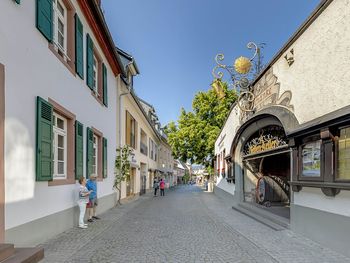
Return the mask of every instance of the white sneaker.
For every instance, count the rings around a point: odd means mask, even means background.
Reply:
[[[84,226],[88,226],[88,224],[84,223]]]
[[[86,229],[88,227],[85,225],[79,225],[79,228]]]

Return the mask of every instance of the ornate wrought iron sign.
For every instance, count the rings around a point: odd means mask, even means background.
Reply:
[[[253,136],[245,145],[243,151],[243,155],[246,155],[255,154],[275,149],[279,147],[284,146],[288,144],[284,134],[284,130],[278,127],[273,127],[268,130],[261,130],[259,135],[257,136]]]
[[[254,105],[254,101],[255,97],[252,91],[250,80],[253,78],[253,74],[257,74],[261,69],[260,52],[260,48],[254,42],[250,42],[246,45],[248,49],[254,49],[254,55],[250,58],[244,57],[240,57],[236,59],[233,66],[222,64],[222,62],[224,59],[224,54],[217,54],[215,58],[216,64],[212,72],[215,79],[212,85],[218,94],[219,98],[223,96],[220,85],[221,85],[221,81],[224,75],[222,69],[226,70],[229,74],[231,78],[231,83],[229,85],[235,89],[239,95],[238,100],[238,105],[241,110],[245,112],[249,112],[253,111]],[[257,63],[257,72],[252,72],[252,63],[256,58],[258,59]]]

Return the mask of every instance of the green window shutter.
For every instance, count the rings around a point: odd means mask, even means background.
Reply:
[[[87,44],[86,42],[87,48],[87,57],[86,61],[87,65],[86,64],[87,70],[87,75],[86,79],[88,87],[92,90],[93,88],[93,49],[94,49],[92,40],[89,34],[87,34]]]
[[[51,42],[53,37],[53,1],[51,0],[36,0],[36,25],[40,32]]]
[[[43,99],[37,96],[37,102],[36,141],[36,181],[51,181],[53,178],[53,122],[53,109],[52,105]]]
[[[108,107],[108,103],[107,90],[107,69],[104,63],[102,67],[103,71],[103,104],[107,107]]]
[[[104,137],[102,141],[103,143],[103,178],[106,178],[107,176],[107,139],[105,138]]]
[[[87,128],[87,160],[86,165],[87,163],[86,172],[86,177],[89,178],[89,177],[92,173],[93,167],[93,131],[88,126]]]
[[[75,124],[75,179],[79,180],[78,179],[83,176],[83,124],[79,123],[81,122],[76,121]]]
[[[76,57],[75,66],[76,72],[82,79],[84,78],[84,74],[83,49],[83,26],[77,14],[75,14],[75,51]]]

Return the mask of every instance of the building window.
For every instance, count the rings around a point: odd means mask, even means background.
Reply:
[[[338,144],[337,161],[336,159],[337,164],[336,179],[339,180],[350,180],[350,127],[348,127],[340,129],[340,132],[338,140]]]
[[[313,178],[322,176],[321,175],[321,140],[316,141],[307,143],[302,146],[302,170],[301,175],[304,177],[309,177]]]
[[[99,86],[98,83],[98,71],[99,63],[97,58],[95,54],[93,57],[93,89],[97,97],[98,95],[99,97],[98,86]]]
[[[140,152],[145,155],[147,156],[148,152],[147,141],[147,135],[141,128],[140,135],[141,133],[140,148]]]
[[[57,50],[64,58],[66,62],[67,60],[67,23],[67,9],[64,4],[61,0],[54,0],[53,3],[53,41],[55,44]]]
[[[136,139],[137,141],[136,135],[137,125],[136,121],[128,111],[126,111],[126,144],[133,148],[134,149],[136,149]]]
[[[53,113],[53,124],[54,122],[53,129],[53,179],[67,179],[67,119],[61,116],[56,113]]]
[[[92,167],[93,167],[92,171],[94,175],[98,175],[98,159],[99,153],[98,148],[99,144],[98,146],[98,140],[99,140],[97,136],[94,133],[93,138],[93,162]]]

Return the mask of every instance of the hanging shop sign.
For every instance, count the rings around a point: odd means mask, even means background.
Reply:
[[[287,141],[285,137],[283,129],[279,127],[271,127],[268,129],[262,130],[260,131],[250,139],[248,141],[245,145],[244,147],[243,154],[246,155],[255,154],[271,150],[287,145]]]

